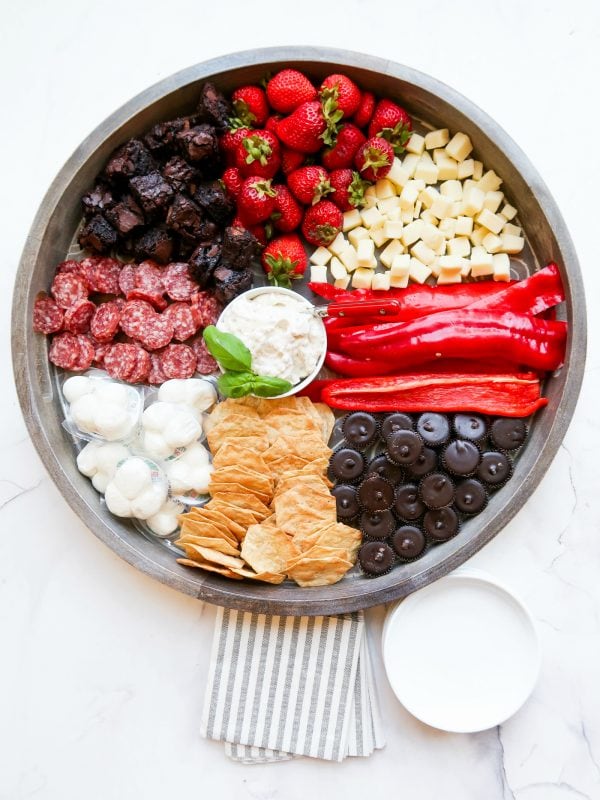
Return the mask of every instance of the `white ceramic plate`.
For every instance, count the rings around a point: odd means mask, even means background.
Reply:
[[[488,574],[475,570],[458,570],[408,597],[389,611],[383,631],[383,656],[389,681],[395,694],[408,711],[423,722],[440,729],[453,732],[476,732],[496,726],[514,714],[531,694],[538,677],[541,659],[540,647],[534,623],[528,611],[512,592]]]

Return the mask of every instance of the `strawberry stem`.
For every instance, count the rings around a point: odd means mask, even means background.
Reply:
[[[257,160],[263,166],[267,166],[268,160],[272,153],[272,149],[269,143],[267,142],[259,135],[254,134],[254,135],[243,138],[243,146],[247,152],[246,163],[250,164]]]

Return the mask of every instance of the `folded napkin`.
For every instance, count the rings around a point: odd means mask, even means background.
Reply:
[[[218,608],[201,729],[203,737],[224,741],[227,756],[245,763],[265,763],[284,760],[300,755],[340,761],[347,756],[367,756],[385,744],[371,670],[363,612],[325,617],[295,617],[271,616]]]

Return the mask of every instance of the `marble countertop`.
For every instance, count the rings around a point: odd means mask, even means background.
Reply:
[[[394,699],[381,666],[379,640],[385,608],[368,611],[369,630],[388,744],[369,760],[351,759],[340,765],[302,759],[269,766],[245,767],[228,761],[220,744],[201,740],[198,731],[215,609],[161,586],[124,563],[84,528],[49,480],[29,440],[12,385],[9,350],[10,302],[15,270],[32,217],[55,173],[86,134],[123,102],[157,80],[199,60],[250,47],[300,43],[345,47],[395,59],[436,76],[469,97],[499,122],[531,158],[557,200],[578,249],[591,308],[600,294],[598,243],[599,114],[595,78],[600,72],[600,7],[593,0],[564,3],[505,1],[501,4],[432,0],[426,6],[359,0],[327,4],[304,0],[301,14],[275,2],[204,4],[173,0],[169,3],[38,1],[3,5],[0,56],[3,116],[0,132],[3,266],[0,276],[3,393],[0,397],[0,643],[0,800],[52,800],[192,796],[298,800],[307,796],[356,798],[384,792],[415,799],[476,800],[600,798],[600,500],[596,461],[600,439],[597,409],[600,386],[600,324],[591,312],[587,372],[575,418],[555,460],[535,494],[500,535],[470,562],[507,582],[525,599],[537,621],[543,646],[543,669],[534,695],[516,716],[496,729],[473,735],[443,734],[416,722]]]

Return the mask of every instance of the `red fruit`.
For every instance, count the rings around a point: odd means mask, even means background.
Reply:
[[[396,155],[403,153],[406,145],[410,138],[412,127],[411,118],[403,108],[389,100],[383,99],[377,105],[369,126],[368,133],[369,137],[379,136],[390,142]]]
[[[240,170],[236,167],[227,167],[224,172],[221,179],[228,193],[235,199],[239,194],[243,180]]]
[[[387,175],[391,168],[394,157],[394,150],[392,144],[385,139],[378,136],[373,136],[366,141],[357,152],[355,159],[355,164],[364,179],[371,181],[375,181]]]
[[[366,140],[365,136],[353,123],[344,123],[339,130],[336,142],[333,146],[324,151],[321,159],[324,166],[330,170],[352,167],[356,153],[360,147]]]
[[[344,75],[340,74],[333,74],[326,77],[322,83],[320,89],[320,96],[325,101],[331,98],[334,100],[344,117],[351,117],[357,110],[361,101],[361,92],[359,88],[351,79]]]
[[[279,286],[290,287],[293,281],[301,278],[306,271],[307,259],[301,239],[296,235],[285,235],[272,240],[266,247],[261,257],[263,267],[268,276],[270,282]]]
[[[249,85],[241,87],[235,90],[232,95],[232,101],[237,118],[246,126],[262,127],[265,123],[269,114],[269,109],[265,92],[261,87]]]
[[[375,95],[370,91],[363,92],[359,106],[354,116],[354,122],[358,127],[363,128],[368,125],[373,115],[376,103]]]
[[[225,162],[227,166],[235,166],[235,155],[239,145],[243,138],[251,133],[250,129],[243,127],[239,127],[237,128],[232,128],[225,133],[219,140],[221,150],[224,156]]]
[[[286,147],[281,147],[281,169],[285,176],[289,174],[303,165],[306,157],[304,153],[292,150]]]
[[[306,76],[297,70],[285,69],[275,74],[269,81],[266,90],[268,100],[272,108],[283,114],[289,114],[304,103],[312,101],[317,97],[317,91]]]
[[[317,166],[306,166],[298,169],[289,174],[287,180],[288,187],[297,200],[306,205],[313,205],[322,199],[326,195],[332,191],[327,171],[323,167]]]
[[[283,144],[292,149],[304,153],[316,153],[325,144],[332,145],[337,135],[337,123],[341,117],[341,112],[332,110],[330,106],[336,106],[332,101],[328,101],[326,110],[319,101],[312,101],[299,106],[290,116],[283,119],[278,126],[278,135]]]
[[[333,170],[330,174],[330,181],[334,191],[330,198],[342,211],[347,211],[357,207],[361,207],[364,203],[364,195],[366,188],[370,185],[368,181],[363,180],[357,172],[350,169]]]
[[[342,228],[343,222],[343,216],[341,211],[333,202],[326,200],[322,200],[315,205],[307,209],[304,218],[302,226],[302,232],[306,240],[311,244],[318,246],[328,246],[335,238]]]
[[[239,214],[246,227],[266,221],[275,209],[275,201],[276,193],[271,185],[271,181],[265,179],[261,176],[252,176],[243,181],[237,200]]]
[[[281,162],[279,141],[273,134],[266,130],[252,131],[239,142],[236,151],[236,165],[243,177],[258,176],[266,178],[272,178],[278,170]]]
[[[273,225],[277,230],[288,233],[298,228],[302,220],[303,213],[301,208],[289,190],[285,185],[279,185],[272,187],[276,190],[275,207],[275,211],[272,217]]]
[[[264,126],[266,130],[267,130],[276,136],[278,135],[277,129],[282,117],[281,115],[277,114],[268,117]]]

